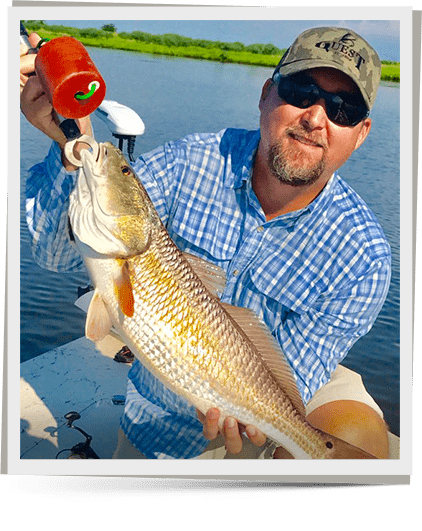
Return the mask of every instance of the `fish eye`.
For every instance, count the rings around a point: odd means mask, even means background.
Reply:
[[[129,175],[131,172],[130,168],[127,166],[123,166],[121,169],[121,170],[124,176],[125,175]]]

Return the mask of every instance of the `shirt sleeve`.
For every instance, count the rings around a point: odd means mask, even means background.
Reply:
[[[139,157],[133,165],[133,168],[139,179],[145,188],[161,220],[166,227],[168,225],[170,213],[177,198],[177,192],[180,188],[179,185],[184,173],[187,159],[185,146],[183,142],[179,141],[178,143],[170,142],[153,150],[146,154]]]
[[[62,164],[60,148],[57,143],[53,143],[46,158],[40,163],[31,168],[26,182],[26,218],[31,240],[33,256],[36,263],[42,267],[57,272],[78,270],[83,268],[83,262],[79,254],[69,241],[67,233],[69,196],[76,182],[77,171],[67,172]]]
[[[329,381],[331,374],[346,355],[355,342],[371,329],[385,301],[389,288],[391,272],[390,258],[375,261],[367,272],[340,289],[320,296],[309,310],[302,314],[290,312],[285,321],[275,329],[275,335],[292,366],[297,378],[299,388],[306,403],[320,387]]]

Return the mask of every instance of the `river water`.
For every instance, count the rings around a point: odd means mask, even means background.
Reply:
[[[262,86],[273,70],[267,68],[217,63],[186,59],[152,56],[127,52],[92,48],[88,51],[107,83],[107,99],[115,100],[132,108],[141,116],[146,126],[146,133],[136,141],[135,156],[168,141],[192,132],[213,132],[226,127],[257,128],[259,120],[258,103]],[[400,242],[399,99],[399,85],[381,84],[372,115],[373,125],[369,136],[364,144],[344,165],[340,173],[371,207],[381,223],[392,248],[393,266],[391,287],[385,304],[373,328],[368,335],[357,342],[348,355],[343,364],[361,373],[366,386],[383,410],[392,432],[400,434],[399,415],[400,400],[399,389],[400,291],[399,246]],[[85,316],[73,304],[77,296],[78,286],[85,286],[90,282],[85,272],[60,274],[47,271],[36,265],[32,257],[24,214],[24,192],[27,170],[42,159],[49,149],[50,141],[26,122],[21,115],[21,287],[21,361],[27,360],[83,335]],[[112,140],[105,124],[94,117],[93,123],[97,141]]]

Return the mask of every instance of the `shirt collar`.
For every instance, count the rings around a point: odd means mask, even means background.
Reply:
[[[224,184],[227,188],[236,189],[241,187],[244,182],[251,179],[253,164],[260,138],[260,131],[257,130],[250,136],[243,146],[238,146],[241,151],[241,156],[232,157],[231,164],[231,170],[225,176]]]
[[[258,129],[248,140],[243,146],[239,146],[244,155],[238,158],[238,163],[232,162],[231,170],[226,175],[224,184],[227,188],[236,189],[242,187],[244,183],[247,183],[247,188],[251,188],[251,181],[254,158],[257,150],[260,138],[260,132]],[[294,226],[299,219],[310,214],[317,215],[326,209],[332,200],[332,191],[339,177],[336,170],[319,195],[308,205],[302,209],[273,218],[273,222],[281,222],[288,225]]]
[[[298,222],[306,217],[311,216],[315,219],[326,210],[333,199],[333,191],[336,183],[339,177],[337,171],[335,171],[319,195],[308,205],[304,208],[275,217],[269,223],[273,222],[273,223],[281,225],[285,228],[293,230]]]

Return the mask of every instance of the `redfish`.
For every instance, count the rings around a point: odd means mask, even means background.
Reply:
[[[84,260],[95,289],[87,314],[86,336],[95,342],[106,336],[113,327],[143,365],[172,391],[184,397],[203,413],[212,407],[219,408],[221,425],[227,416],[235,417],[242,424],[255,426],[298,459],[364,459],[372,456],[332,436],[313,428],[305,419],[305,409],[290,366],[279,346],[264,323],[250,310],[221,303],[218,294],[224,290],[225,279],[223,271],[200,258],[188,256],[180,251],[171,239],[146,192],[121,152],[110,143],[98,144],[98,157],[88,150],[81,151],[81,164],[75,188],[70,197],[69,217],[70,235]]]

